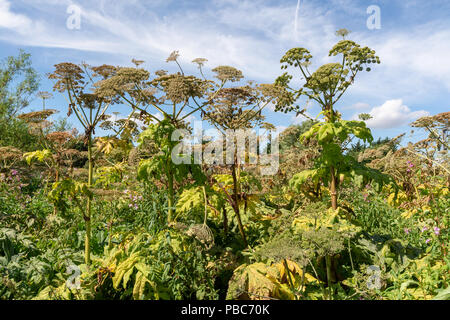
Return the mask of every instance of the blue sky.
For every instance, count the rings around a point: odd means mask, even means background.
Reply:
[[[33,64],[43,77],[41,90],[51,91],[52,84],[44,78],[56,63],[85,61],[90,64],[131,65],[131,58],[146,60],[145,67],[151,71],[159,69],[176,70],[164,60],[174,50],[179,50],[181,62],[186,71],[196,73],[196,67],[190,62],[196,57],[208,58],[207,70],[219,65],[230,65],[241,69],[247,78],[269,84],[281,73],[279,59],[291,47],[307,47],[314,56],[313,68],[333,60],[327,57],[329,49],[339,40],[334,33],[337,29],[346,28],[352,31],[348,38],[375,49],[382,62],[371,71],[361,75],[337,106],[347,120],[362,112],[371,113],[374,118],[368,122],[376,137],[394,136],[412,129],[407,125],[420,116],[448,111],[450,87],[450,37],[450,0],[284,0],[280,1],[258,0],[102,0],[95,1],[43,0],[0,0],[0,39],[1,57],[17,54],[20,48],[32,54]],[[305,119],[266,110],[267,119],[281,128]],[[367,26],[367,8],[372,5],[380,6],[382,28],[371,30]],[[66,22],[70,15],[67,10],[71,4],[81,8],[81,22],[79,30],[67,28]],[[55,98],[46,103],[61,110],[61,116],[66,113],[66,101],[55,92]],[[312,116],[318,113],[318,106],[311,105],[308,111]],[[41,101],[35,100],[30,109],[40,109]]]

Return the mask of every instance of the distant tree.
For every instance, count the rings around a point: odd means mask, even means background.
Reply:
[[[34,149],[36,142],[36,138],[28,132],[28,126],[23,122],[15,117],[25,108],[28,107],[39,87],[39,76],[31,64],[31,55],[21,51],[17,57],[9,56],[0,63],[0,146],[13,146],[22,150],[28,151]]]
[[[17,57],[11,56],[6,58],[0,65],[0,117],[12,118],[25,108],[28,107],[39,87],[39,76],[31,64],[31,55],[26,53],[21,50]]]
[[[299,125],[292,125],[290,126],[280,134],[280,142],[279,140],[280,147],[280,151],[288,150],[293,147],[303,147],[299,140],[302,134],[309,130],[316,122],[312,120],[308,120],[303,122]]]

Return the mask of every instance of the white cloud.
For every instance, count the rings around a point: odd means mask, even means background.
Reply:
[[[400,127],[413,121],[420,117],[429,115],[429,112],[422,110],[416,111],[412,111],[408,106],[404,105],[402,99],[398,99],[394,100],[390,100],[386,101],[383,105],[373,108],[369,113],[373,118],[367,121],[366,122],[368,127],[376,129],[388,129],[393,128]],[[358,119],[357,114],[353,115],[353,119]]]
[[[38,23],[34,23],[31,19],[26,16],[21,14],[17,14],[11,11],[11,4],[6,0],[0,0],[0,28],[5,28],[11,30],[13,30],[23,36],[24,35],[29,32],[36,30],[36,28],[41,31],[41,25]]]
[[[72,0],[0,0],[0,40],[17,44],[51,48],[63,48],[113,54],[107,62],[104,54],[98,56],[101,63],[118,64],[128,61],[133,57],[147,61],[146,65],[152,70],[163,68],[171,70],[172,65],[164,65],[164,60],[172,50],[180,50],[182,66],[190,71],[196,72],[195,66],[190,67],[192,58],[203,57],[208,59],[207,69],[224,64],[232,65],[243,70],[246,77],[262,82],[271,82],[282,73],[279,60],[288,49],[298,46],[308,48],[314,56],[312,70],[320,64],[334,60],[328,56],[328,50],[339,40],[334,34],[336,30],[347,25],[347,19],[359,18],[365,26],[350,34],[349,38],[376,50],[381,59],[381,65],[374,66],[372,72],[361,74],[343,98],[353,96],[354,101],[388,100],[392,97],[401,97],[408,103],[425,103],[432,96],[447,95],[450,90],[450,60],[447,56],[450,51],[450,25],[447,20],[435,20],[430,16],[428,24],[412,23],[407,26],[383,24],[381,31],[370,31],[365,28],[366,8],[349,0],[331,0],[327,3],[312,1],[302,1],[296,23],[296,0],[280,2],[265,0],[215,0],[207,3],[186,1],[175,2],[160,0],[98,1],[76,0],[82,8],[81,30],[67,30],[65,23],[67,16],[66,9]],[[369,105],[359,103],[344,109],[369,110]],[[299,77],[295,70],[290,70],[295,75],[294,82],[298,84]],[[305,118],[299,117],[292,122],[300,123]],[[267,108],[273,112],[273,106]],[[22,11],[16,8],[28,9]]]
[[[3,33],[0,27],[0,39],[19,44],[43,47],[72,49],[120,54],[129,57],[137,56],[162,62],[172,50],[180,50],[182,62],[187,63],[198,57],[204,57],[209,60],[208,67],[226,64],[242,69],[248,78],[271,82],[281,73],[279,60],[286,50],[298,44],[295,27],[295,3],[271,5],[265,0],[249,1],[219,1],[205,7],[201,5],[183,10],[171,10],[160,16],[143,1],[134,0],[125,7],[119,1],[94,3],[86,1],[77,1],[82,9],[81,29],[76,31],[67,29],[64,22],[67,18],[66,7],[71,1],[38,0],[38,2],[27,0],[18,0],[15,4],[26,6],[33,12],[33,16],[20,15],[23,21],[17,20],[16,25],[20,24],[23,28],[33,23],[34,19],[45,15],[53,17],[43,22],[43,29],[38,31],[32,30],[19,36],[9,31]],[[322,51],[331,45],[335,39],[334,32],[335,28],[326,12],[304,2],[299,15],[298,26],[298,33],[303,46],[310,48],[313,53]],[[0,0],[9,11],[10,1]]]
[[[211,68],[221,64],[229,64],[241,69],[247,77],[260,81],[272,82],[281,73],[279,59],[290,47],[301,46],[308,48],[314,56],[312,70],[317,64],[332,61],[327,52],[337,40],[334,33],[343,24],[337,20],[346,11],[345,17],[360,16],[365,17],[365,11],[348,0],[334,0],[327,4],[320,5],[311,1],[302,1],[296,22],[296,1],[274,4],[264,0],[216,0],[206,6],[201,4],[177,10],[178,6],[161,14],[155,9],[160,7],[168,9],[168,5],[159,0],[150,4],[146,1],[132,0],[125,3],[118,1],[104,1],[96,2],[78,0],[82,10],[81,31],[68,30],[65,26],[66,8],[73,1],[37,0],[15,0],[14,5],[29,7],[30,16],[11,13],[11,1],[0,0],[0,39],[26,45],[63,48],[119,54],[128,58],[135,57],[160,62],[173,50],[180,50],[182,62],[189,65],[195,57],[206,57],[209,61],[207,67]],[[373,68],[373,72],[359,77],[349,92],[360,95],[387,98],[393,95],[415,97],[443,87],[450,89],[450,60],[445,52],[450,52],[450,27],[447,21],[413,25],[408,30],[388,29],[377,32],[360,31],[351,34],[352,39],[374,48],[381,59],[382,64]],[[53,18],[42,21],[37,19],[44,16]],[[8,32],[2,32],[1,27],[9,28]],[[20,32],[19,36],[12,31]]]

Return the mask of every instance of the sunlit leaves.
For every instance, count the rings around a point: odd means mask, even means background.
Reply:
[[[44,161],[53,159],[52,158],[52,152],[48,149],[43,149],[45,150],[40,150],[32,152],[26,153],[23,155],[29,166],[34,161],[44,162]]]
[[[336,139],[336,141],[343,142],[352,135],[366,142],[371,142],[373,139],[370,129],[366,127],[366,124],[362,121],[355,121],[341,120],[337,122],[320,122],[312,126],[307,132],[302,135],[300,139],[303,141],[314,138],[316,139],[320,145],[325,145],[331,142]]]
[[[80,198],[84,197],[91,198],[93,194],[89,187],[87,183],[80,182],[70,179],[64,179],[64,180],[53,183],[52,188],[48,195],[49,200],[52,202],[64,212],[68,207],[66,200],[71,199],[78,208],[78,209],[83,212],[83,208],[81,207]]]
[[[204,181],[205,177],[198,164],[193,164],[193,160],[191,155],[177,155],[180,157],[189,157],[191,161],[184,161],[179,164],[174,164],[172,161],[172,152],[177,144],[181,143],[181,141],[172,140],[172,135],[177,128],[167,119],[166,119],[156,124],[149,124],[148,128],[141,133],[138,139],[138,143],[141,147],[149,140],[153,142],[158,148],[158,153],[151,158],[142,160],[138,169],[138,179],[142,181],[149,181],[153,178],[160,179],[163,177],[168,178],[170,174],[177,181],[181,183],[190,173],[196,181]]]
[[[126,164],[123,162],[119,163],[117,163],[111,166],[106,166],[97,168],[96,171],[96,180],[95,182],[96,184],[108,186],[113,183],[121,182],[122,180],[123,175],[126,169]]]
[[[321,178],[326,172],[326,171],[319,169],[308,169],[310,170],[305,170],[300,172],[300,173],[295,174],[289,182],[290,187],[297,191],[298,192],[300,191],[302,186],[310,179],[314,182],[318,182],[319,178]]]

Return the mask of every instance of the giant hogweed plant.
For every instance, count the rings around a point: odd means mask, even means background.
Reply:
[[[145,61],[137,61],[133,59],[134,67],[115,67],[108,75],[108,77],[97,83],[95,90],[96,94],[109,100],[115,103],[126,105],[132,109],[129,118],[135,117],[148,122],[161,123],[163,119],[168,120],[177,128],[184,127],[184,121],[207,105],[209,101],[199,102],[205,98],[206,92],[214,85],[210,81],[186,74],[178,61],[179,53],[175,51],[167,58],[166,62],[175,62],[179,68],[179,72],[170,74],[164,70],[156,70],[153,75],[148,71],[139,66]],[[201,68],[207,59],[197,59],[193,61]],[[159,113],[162,117],[160,117],[155,113]]]
[[[250,85],[233,88],[225,88],[227,83],[240,81],[243,77],[241,71],[228,66],[220,66],[214,69],[218,82],[205,79],[202,68],[207,60],[199,58],[192,61],[198,65],[202,78],[189,75],[185,73],[178,61],[178,51],[174,51],[166,61],[176,63],[180,69],[178,73],[169,74],[163,70],[156,71],[153,78],[149,72],[139,67],[142,61],[134,61],[136,68],[117,68],[113,76],[98,83],[96,91],[100,96],[107,97],[112,101],[123,103],[131,107],[134,112],[139,112],[139,116],[149,124],[149,128],[142,133],[142,137],[163,134],[166,140],[159,150],[166,155],[158,160],[144,161],[139,174],[141,180],[146,177],[142,173],[157,167],[156,163],[160,164],[158,168],[165,172],[169,197],[169,221],[173,218],[174,192],[173,182],[176,168],[182,168],[168,163],[161,165],[168,160],[172,150],[178,143],[169,143],[169,127],[175,129],[186,128],[185,120],[196,112],[201,112],[203,118],[208,119],[216,128],[229,129],[249,128],[255,119],[261,120],[261,111],[270,102],[271,98],[262,99],[262,91],[270,91],[271,85],[259,88]],[[149,112],[151,107],[162,115],[162,119]],[[234,199],[236,199],[239,188],[236,183]],[[244,238],[242,224],[240,223],[241,232]],[[235,208],[239,218],[239,209]],[[235,119],[228,122],[230,117]],[[246,102],[251,103],[244,107]]]
[[[351,157],[345,154],[343,148],[345,142],[354,137],[370,143],[373,139],[370,129],[366,127],[364,121],[353,121],[343,120],[340,113],[336,109],[336,104],[354,82],[357,75],[364,70],[368,72],[372,69],[368,65],[375,63],[380,63],[379,57],[375,55],[375,51],[367,47],[363,47],[351,40],[341,40],[329,51],[329,56],[341,56],[340,62],[329,63],[321,66],[313,73],[309,72],[312,56],[306,48],[292,48],[281,58],[282,70],[291,67],[298,68],[304,82],[298,90],[289,86],[293,76],[286,72],[281,76],[277,78],[275,83],[282,91],[287,98],[280,101],[275,110],[284,112],[297,111],[297,115],[306,113],[306,109],[302,109],[294,103],[303,96],[309,101],[315,101],[322,109],[318,116],[323,116],[324,120],[315,124],[305,133],[301,136],[301,140],[316,139],[321,149],[321,154],[316,161],[315,166],[296,175],[290,181],[291,186],[298,189],[309,179],[327,182],[331,198],[331,207],[336,210],[338,206],[338,195],[339,181],[346,176],[360,176],[383,184],[391,181],[388,177],[374,170],[369,169],[356,161]],[[341,35],[345,36],[349,32],[342,29]]]
[[[92,208],[93,194],[87,190],[93,186],[94,166],[94,150],[93,139],[96,127],[104,118],[105,113],[111,105],[112,101],[106,98],[93,93],[94,87],[98,78],[104,79],[113,73],[114,68],[107,66],[94,67],[83,64],[81,66],[71,63],[60,63],[55,66],[55,71],[49,75],[49,79],[55,80],[54,90],[65,94],[69,105],[68,116],[74,114],[84,129],[85,133],[84,143],[88,146],[88,180],[86,185],[81,187],[76,182],[67,180],[55,183],[53,188],[55,196],[65,191],[72,195],[73,200],[77,198],[76,193],[84,191],[78,194],[87,197],[86,206],[83,215],[86,229],[85,250],[85,264],[90,265],[90,248],[91,228]]]
[[[175,63],[180,67],[180,72],[169,74],[164,70],[157,70],[152,77],[150,72],[139,67],[143,62],[134,60],[135,68],[127,67],[121,67],[115,68],[113,73],[108,77],[97,83],[95,92],[100,96],[108,99],[114,103],[120,103],[129,106],[132,111],[127,121],[132,118],[138,118],[146,123],[147,127],[139,136],[138,144],[142,147],[150,140],[157,143],[158,154],[151,159],[147,159],[142,162],[138,171],[138,179],[149,182],[153,176],[159,178],[163,175],[168,192],[169,207],[168,222],[172,222],[175,203],[175,181],[181,182],[183,175],[189,172],[188,165],[175,165],[171,159],[172,151],[180,141],[171,141],[172,133],[177,129],[188,129],[185,120],[194,113],[202,109],[205,103],[200,102],[211,85],[209,81],[185,74],[177,60],[180,55],[175,50],[166,61]],[[196,59],[195,62],[201,67],[206,59]],[[160,113],[162,118],[157,117],[152,111]]]
[[[196,164],[192,164],[183,162],[178,164],[173,162],[173,157],[176,145],[180,143],[180,140],[172,140],[173,134],[176,128],[169,119],[165,119],[158,124],[150,123],[147,129],[140,134],[138,141],[139,146],[144,146],[147,140],[152,140],[158,147],[158,152],[151,158],[142,160],[138,169],[138,179],[147,183],[152,183],[153,178],[164,181],[168,192],[168,225],[172,222],[174,217],[175,199],[175,182],[181,183],[191,174],[194,180],[199,183],[203,183],[205,178],[200,166]],[[189,155],[183,154],[176,154],[177,157],[190,157]]]
[[[272,128],[270,124],[264,122],[265,118],[262,112],[269,104],[277,102],[283,97],[278,87],[270,84],[255,85],[250,81],[244,85],[225,86],[229,83],[240,82],[244,77],[241,71],[229,66],[220,66],[212,70],[220,84],[214,90],[209,93],[210,102],[203,110],[202,116],[220,132],[227,147],[226,154],[219,153],[222,157],[226,155],[228,172],[231,179],[231,190],[226,190],[227,186],[216,179],[215,185],[220,187],[225,198],[234,212],[245,247],[248,245],[241,216],[241,203],[247,205],[246,199],[249,195],[240,185],[241,173],[248,159],[259,155],[259,150],[256,150],[257,154],[251,154],[245,145],[245,150],[239,150],[239,134],[247,130],[258,127],[265,128]],[[227,218],[225,209],[223,215],[225,226]],[[223,167],[223,157],[218,165]],[[257,149],[260,143],[257,139]]]

